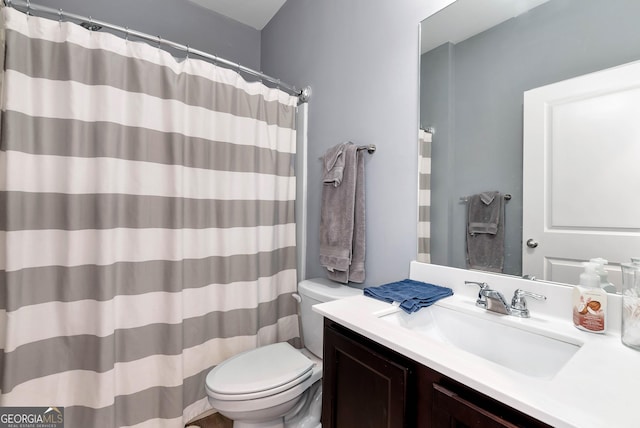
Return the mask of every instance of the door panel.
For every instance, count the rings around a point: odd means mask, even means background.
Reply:
[[[576,284],[582,269],[581,262],[596,257],[602,257],[610,261],[611,281],[619,285],[619,264],[640,253],[640,196],[640,127],[640,123],[637,119],[640,107],[640,63],[635,62],[527,91],[524,95],[523,200],[523,243],[530,239],[537,241],[539,246],[532,248],[523,245],[523,273],[549,280]]]

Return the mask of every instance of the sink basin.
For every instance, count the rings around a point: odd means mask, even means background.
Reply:
[[[446,343],[507,368],[532,377],[552,379],[582,346],[568,338],[561,340],[507,325],[498,321],[506,316],[488,314],[485,318],[445,307],[435,305],[412,314],[399,311],[379,317],[385,321],[438,341]],[[496,320],[486,319],[495,316]]]

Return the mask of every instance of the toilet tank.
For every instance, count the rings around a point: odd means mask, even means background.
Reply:
[[[298,284],[298,292],[301,298],[301,312],[302,330],[305,347],[318,357],[322,359],[323,341],[323,316],[311,310],[313,305],[356,295],[362,294],[362,290],[334,282],[325,278],[315,278],[302,281]]]

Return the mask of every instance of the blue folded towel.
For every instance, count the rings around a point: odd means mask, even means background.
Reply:
[[[428,307],[440,299],[453,295],[453,291],[449,288],[413,280],[406,279],[401,281],[390,283],[375,287],[368,287],[364,288],[364,295],[390,303],[394,302],[400,302],[400,306],[406,313],[413,313],[424,307]]]

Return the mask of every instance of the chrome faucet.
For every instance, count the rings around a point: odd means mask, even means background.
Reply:
[[[546,300],[546,296],[530,292],[525,290],[517,289],[514,293],[511,304],[511,311],[512,315],[524,318],[529,318],[530,314],[526,302],[525,297],[531,297],[540,300]]]
[[[519,289],[515,290],[510,307],[504,297],[499,291],[491,289],[488,283],[471,281],[465,281],[465,284],[474,284],[480,287],[476,302],[476,306],[480,307],[487,310],[506,315],[512,315],[523,318],[529,318],[530,314],[526,302],[525,297],[531,297],[540,300],[546,300],[546,296]]]
[[[479,286],[480,288],[476,302],[476,306],[486,309],[487,305],[486,297],[482,294],[484,290],[489,288],[489,284],[482,282],[469,281],[465,281],[465,284],[474,284]]]
[[[490,311],[507,315],[511,314],[511,309],[503,296],[499,291],[491,289],[487,283],[471,281],[465,281],[465,284],[474,284],[479,286],[480,288],[476,302],[476,306],[483,308]]]

